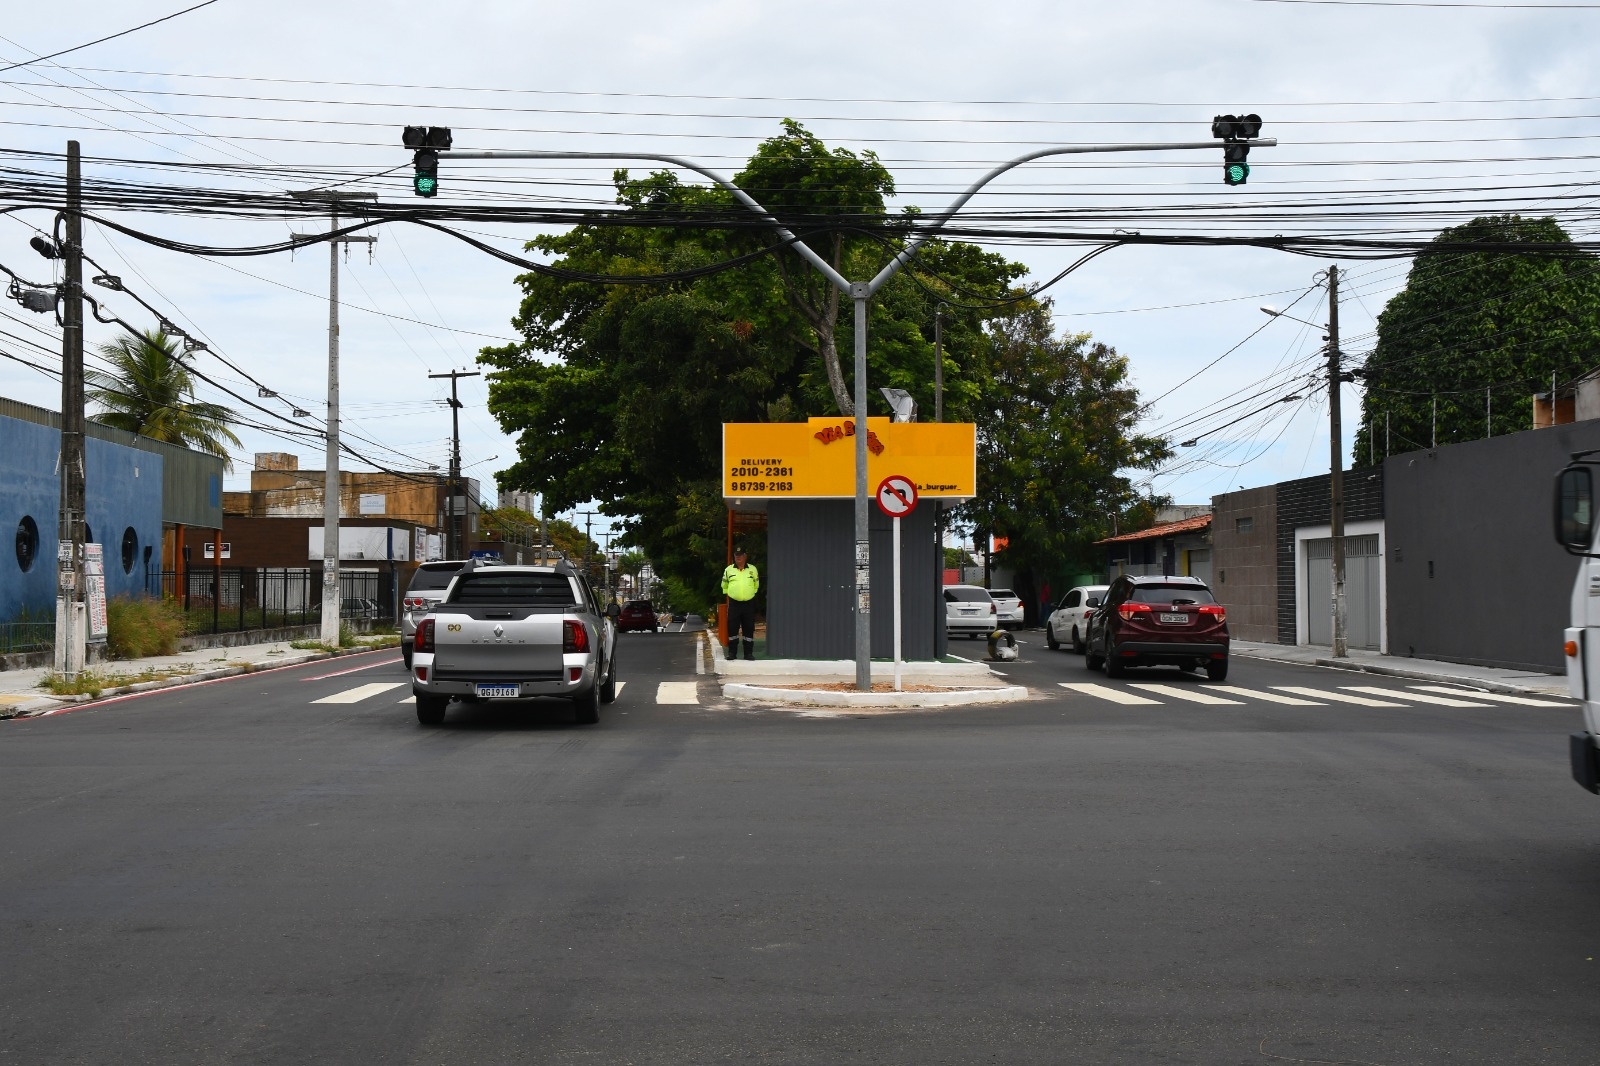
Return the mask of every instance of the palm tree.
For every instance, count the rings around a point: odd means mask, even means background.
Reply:
[[[111,367],[110,371],[86,370],[86,397],[104,409],[95,420],[115,428],[229,459],[227,445],[240,446],[242,441],[227,427],[237,416],[226,406],[197,401],[191,373],[177,357],[177,341],[160,331],[126,335],[98,347],[99,354]]]

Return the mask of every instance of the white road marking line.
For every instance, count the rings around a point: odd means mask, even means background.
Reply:
[[[400,701],[398,705],[403,705],[414,704],[415,700],[415,695],[413,694],[407,696]]]
[[[1454,696],[1461,696],[1501,703],[1529,706],[1569,709],[1569,704],[1512,695],[1431,685],[1412,685],[1411,688]]]
[[[1217,697],[1196,689],[1190,689],[1162,684],[1139,683],[1131,686],[1136,689],[1169,696],[1178,699],[1205,705],[1242,705],[1240,701]]]
[[[1276,690],[1304,696],[1372,707],[1405,707],[1403,704],[1340,692],[1292,686],[1273,686]]]
[[[1255,690],[1237,687],[1210,685],[1207,691],[1218,692],[1292,706],[1325,706],[1321,701],[1305,699],[1262,690]]]
[[[615,682],[614,688],[616,697],[620,697],[627,683],[619,680]]]
[[[386,659],[381,661],[365,665],[317,675],[300,679],[304,681],[315,681],[360,672],[393,664],[390,659]],[[393,649],[375,649],[379,651]],[[361,654],[373,654],[371,653],[357,653]]]
[[[1458,708],[1480,708],[1490,706],[1487,704],[1418,693],[1404,692],[1372,686],[1343,686],[1346,690],[1381,696],[1398,696],[1421,703]]]
[[[395,688],[404,687],[406,683],[373,683],[360,686],[311,701],[315,704],[349,704],[359,702],[370,697],[391,691]]]
[[[1160,705],[1160,701],[1154,700],[1125,690],[1092,683],[1069,683],[1061,682],[1060,687],[1120,704],[1131,705]]]
[[[694,659],[695,665],[695,673],[702,676],[705,672],[705,658],[709,651],[709,648],[706,643],[698,640],[695,643]]]
[[[699,703],[698,694],[698,686],[696,682],[661,682],[658,687],[656,703],[670,705],[694,705]]]

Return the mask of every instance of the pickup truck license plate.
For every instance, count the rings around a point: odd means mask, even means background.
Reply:
[[[1190,620],[1190,616],[1186,614],[1176,613],[1162,613],[1159,617],[1160,622],[1165,623],[1187,624]]]
[[[475,691],[478,698],[517,698],[520,693],[519,686],[514,684],[509,685],[503,684],[477,684]]]

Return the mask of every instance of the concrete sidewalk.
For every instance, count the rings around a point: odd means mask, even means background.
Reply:
[[[1233,640],[1230,645],[1234,654],[1276,661],[1355,671],[1416,680],[1474,687],[1487,691],[1514,694],[1569,696],[1564,675],[1388,655],[1370,651],[1351,649],[1347,659],[1334,659],[1327,647],[1272,644]]]
[[[0,671],[0,718],[40,716],[66,707],[126,693],[148,691],[375,650],[361,646],[335,651],[292,649],[286,640],[219,648],[207,648],[167,655],[95,664],[90,671],[106,681],[100,695],[53,696],[39,686],[52,669],[40,668]],[[137,680],[145,674],[158,675],[150,680]],[[398,658],[399,648],[386,649]]]

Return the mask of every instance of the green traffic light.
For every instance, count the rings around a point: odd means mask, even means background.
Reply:
[[[1245,184],[1251,169],[1246,162],[1231,162],[1225,165],[1225,183],[1231,186]]]
[[[417,174],[414,178],[414,190],[416,194],[425,197],[431,197],[436,194],[437,186],[437,178],[431,175],[423,174]]]

